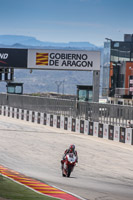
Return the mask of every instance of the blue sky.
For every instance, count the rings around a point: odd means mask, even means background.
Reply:
[[[133,0],[0,0],[0,35],[19,35],[32,36],[39,40],[43,41],[60,42],[76,42],[84,41],[92,43],[98,46],[101,46],[105,40],[106,37],[110,38],[114,40],[123,40],[124,33],[133,33]]]

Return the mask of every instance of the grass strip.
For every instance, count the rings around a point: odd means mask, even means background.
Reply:
[[[0,197],[12,200],[54,200],[55,198],[45,196],[37,193],[29,189],[22,185],[18,184],[10,179],[7,178],[1,175],[0,176]]]

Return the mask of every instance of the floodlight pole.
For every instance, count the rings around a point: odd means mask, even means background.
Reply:
[[[62,81],[55,81],[55,83],[57,86],[57,93],[59,93],[59,89],[62,83]]]

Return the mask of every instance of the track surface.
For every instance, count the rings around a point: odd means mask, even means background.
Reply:
[[[128,145],[90,136],[72,133],[66,131],[45,126],[8,118],[0,116],[0,164],[24,174],[60,188],[76,194],[88,200],[133,200],[133,146]],[[79,162],[73,173],[72,173],[70,178],[65,178],[61,176],[60,161],[64,151],[72,142],[76,145],[79,157]]]

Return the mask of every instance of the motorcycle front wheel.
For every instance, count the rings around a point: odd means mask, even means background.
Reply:
[[[72,171],[72,167],[70,166],[69,165],[67,173],[67,177],[70,177],[70,175]]]
[[[63,173],[63,169],[62,172],[62,176],[65,177],[67,176]]]

